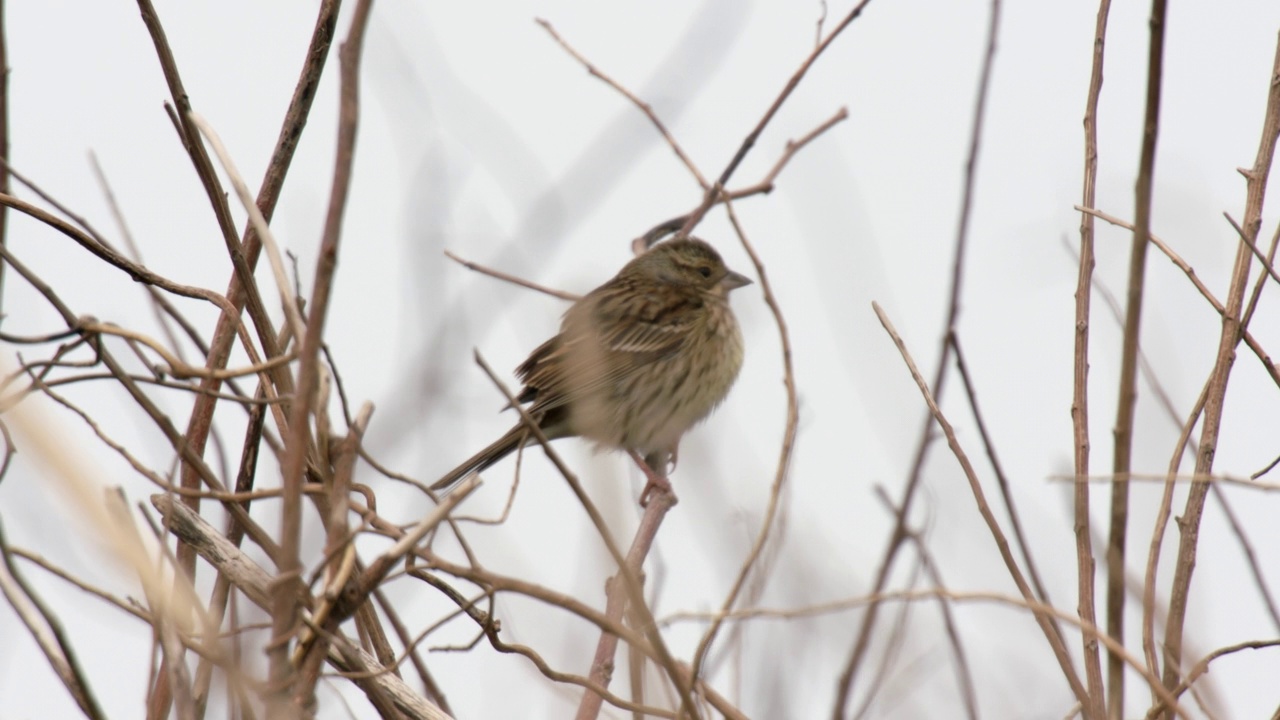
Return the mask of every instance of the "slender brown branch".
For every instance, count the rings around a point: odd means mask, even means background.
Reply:
[[[978,716],[976,692],[972,674],[948,599],[939,595],[939,606],[944,626],[955,661],[957,681],[967,716],[971,720],[976,720]],[[942,590],[947,587],[922,535],[917,530],[909,530],[907,534],[916,549],[922,567],[935,589]],[[885,487],[877,485],[875,489],[876,496],[892,515],[900,515]],[[1045,597],[1038,600],[1046,605],[1051,605]],[[1058,622],[1055,616],[1054,623],[1056,628]]]
[[[1118,479],[1111,487],[1109,534],[1106,557],[1107,569],[1106,618],[1108,634],[1120,643],[1124,638],[1125,588],[1124,581],[1129,495],[1129,488],[1126,476],[1131,471],[1134,421],[1137,396],[1137,364],[1144,291],[1146,257],[1151,229],[1152,192],[1154,181],[1155,152],[1159,126],[1166,8],[1166,0],[1152,0],[1149,22],[1150,35],[1147,74],[1146,99],[1139,166],[1135,194],[1135,227],[1131,243],[1126,306],[1116,419],[1114,429],[1113,471]],[[1120,658],[1112,653],[1107,662],[1107,712],[1110,720],[1121,720],[1124,708],[1124,665]]]
[[[1180,268],[1200,293],[1214,307],[1220,316],[1226,312],[1223,305],[1199,278],[1194,269],[1177,253],[1157,236],[1151,233],[1149,237],[1152,243],[1176,265]],[[1244,340],[1257,357],[1276,385],[1280,388],[1280,373],[1266,351],[1246,327],[1244,331]],[[1134,225],[1094,208],[1076,206],[1075,209],[1083,213],[1097,217],[1117,226],[1132,230]],[[1280,239],[1280,227],[1277,227],[1277,237],[1272,240]]]
[[[1255,641],[1246,641],[1217,649],[1201,658],[1191,669],[1184,680],[1175,688],[1170,693],[1175,699],[1179,697],[1187,690],[1202,676],[1208,672],[1210,663],[1221,657],[1245,650],[1267,649],[1280,646],[1280,640],[1257,640]],[[1153,720],[1167,708],[1165,700],[1161,699],[1147,713],[1147,720]]]
[[[955,356],[956,368],[958,372],[982,442],[996,478],[998,488],[1008,516],[1013,534],[1037,597],[1043,603],[1052,604],[1035,564],[1023,531],[1021,521],[1012,497],[1010,484],[996,453],[995,446],[977,402],[977,393],[970,375],[960,343],[958,334],[953,333],[950,337]],[[1061,629],[1055,619],[1054,628],[1058,635],[1062,637]]]
[[[969,224],[991,75],[993,70],[1002,4],[1000,0],[992,0],[983,59],[975,100],[973,120],[970,133],[963,186],[961,210],[958,218],[945,327],[941,337],[939,356],[931,386],[937,398],[943,398],[951,349],[950,336],[955,330],[959,315],[961,290],[967,253]],[[833,720],[843,720],[854,680],[871,639],[871,633],[878,615],[878,605],[872,604],[864,615],[848,659],[838,679],[832,715]],[[896,505],[902,509],[901,518],[908,517],[922,478],[924,465],[934,438],[932,418],[927,415],[923,418],[918,442],[901,499]],[[904,524],[896,522],[881,560],[873,585],[873,594],[882,592],[887,584],[894,562],[906,539]]]
[[[1236,348],[1243,334],[1241,315],[1253,255],[1244,242],[1239,242],[1214,367],[1206,384],[1203,431],[1195,469],[1197,475],[1211,475],[1221,427],[1226,390]],[[1182,679],[1181,665],[1184,625],[1190,594],[1190,584],[1196,556],[1199,531],[1208,485],[1192,485],[1179,524],[1179,546],[1170,594],[1169,612],[1164,639],[1166,661],[1162,678],[1166,688],[1176,687]],[[1267,104],[1260,141],[1254,164],[1246,173],[1247,187],[1243,228],[1249,240],[1256,241],[1261,224],[1261,216],[1267,183],[1280,130],[1280,35],[1278,35],[1275,57],[1268,81]]]
[[[1073,426],[1073,466],[1077,476],[1088,476],[1090,450],[1088,400],[1089,332],[1092,279],[1095,263],[1093,218],[1082,214],[1080,229],[1081,242],[1075,301],[1075,322],[1073,368],[1073,393],[1071,411]],[[1090,79],[1084,116],[1084,152],[1083,203],[1088,206],[1095,204],[1098,157],[1097,121],[1098,107],[1103,80],[1106,34],[1111,0],[1100,0],[1096,16]],[[1073,527],[1076,543],[1077,587],[1077,610],[1082,621],[1096,625],[1095,572],[1091,534],[1089,489],[1085,483],[1078,483],[1073,493]],[[1104,694],[1097,638],[1084,633],[1082,637],[1083,660],[1089,697],[1081,699],[1080,706],[1087,718],[1101,719],[1104,714]]]
[[[798,430],[799,412],[790,338],[785,318],[773,292],[763,263],[750,242],[730,203],[726,199],[725,207],[732,225],[744,249],[750,257],[757,274],[765,301],[773,316],[779,335],[784,373],[783,381],[787,392],[786,419],[774,479],[770,489],[769,500],[759,532],[733,584],[722,605],[722,612],[728,612],[733,608],[768,540],[775,521],[787,478]],[[695,678],[699,675],[710,648],[720,628],[720,623],[713,622],[699,642],[691,669]]]
[[[859,17],[871,0],[860,0],[850,11],[815,48],[788,80],[779,94],[752,130],[746,137],[713,186],[706,189],[701,205],[687,216],[685,221],[678,231],[679,236],[686,236],[698,224],[715,202],[748,152],[752,149],[760,136],[769,123],[819,57],[852,22]]]
[[[774,189],[777,178],[790,161],[800,150],[837,124],[849,118],[847,108],[842,107],[830,118],[808,133],[798,139],[788,140],[783,152],[768,173],[759,181],[751,185],[718,194],[712,204],[728,201],[734,201],[756,195],[771,193]],[[633,241],[632,246],[633,252],[638,254],[668,235],[677,232],[696,212],[697,208],[693,211],[661,222]]]
[[[525,279],[484,266],[474,262],[466,260],[448,250],[443,250],[445,256],[469,269],[494,278],[543,293],[563,300],[574,301],[579,299],[579,295],[546,287]]]
[[[1153,688],[1153,692],[1166,701],[1175,701],[1171,693],[1162,687],[1159,679],[1146,668],[1140,659],[1127,652],[1123,646],[1105,635],[1101,628],[1083,623],[1077,614],[1022,597],[984,591],[959,591],[943,588],[895,591],[843,599],[815,605],[788,609],[766,608],[754,608],[735,611],[727,619],[738,622],[761,618],[786,619],[817,616],[890,602],[914,602],[943,598],[955,602],[994,603],[1054,616],[1062,622],[1078,628],[1082,633],[1095,635],[1104,647],[1116,653]],[[701,612],[684,612],[667,616],[662,623],[669,625],[678,621],[696,621],[711,622],[719,613]],[[1188,720],[1193,716],[1184,708],[1176,705],[1174,712]]]
[[[643,112],[662,136],[671,149],[694,177],[705,193],[709,188],[709,184],[656,114],[650,105],[636,96],[619,83],[602,72],[564,40],[547,20],[535,17],[536,22],[547,31],[556,42],[577,61],[585,67],[590,75],[599,79],[621,94]]]
[[[653,495],[633,538],[632,544],[625,559],[626,570],[638,577],[665,515],[675,504],[674,494],[667,492],[660,492]],[[612,678],[617,645],[619,636],[604,630],[598,641],[596,651],[590,667],[589,681],[604,688],[608,687]],[[612,622],[620,624],[628,606],[628,595],[621,571],[606,582],[606,603],[605,616]],[[598,717],[604,700],[604,696],[596,692],[588,691],[583,694],[575,716],[575,720],[593,720]]]
[[[952,427],[943,414],[915,364],[903,341],[884,312],[877,304],[873,303],[873,307],[882,324],[893,340],[928,406],[932,417],[940,427],[968,482],[979,512],[988,528],[1013,581],[1029,606],[1044,607],[1035,598],[1012,554],[1008,542],[988,504],[972,464],[958,442]],[[1087,698],[1085,687],[1081,684],[1061,636],[1058,635],[1051,620],[1052,614],[1041,609],[1034,612],[1034,616],[1046,637],[1064,676],[1076,697],[1083,703]]]
[[[305,337],[300,339],[301,347],[296,385],[299,394],[290,408],[288,437],[282,472],[282,488],[279,575],[273,594],[272,612],[274,637],[268,652],[271,678],[276,687],[269,703],[273,716],[287,717],[310,704],[310,698],[295,696],[296,672],[289,659],[288,637],[295,631],[299,609],[298,578],[301,568],[299,553],[301,538],[301,491],[306,460],[312,450],[308,419],[313,411],[314,393],[320,374],[319,353],[329,306],[342,226],[350,184],[359,114],[359,72],[365,31],[372,4],[371,0],[361,0],[354,11],[347,37],[340,48],[340,103],[337,146],[330,198],[316,268]]]
[[[43,652],[55,673],[85,715],[94,720],[101,720],[106,717],[89,684],[70,640],[58,618],[40,596],[28,584],[12,559],[12,554],[4,532],[3,523],[0,523],[0,590]]]
[[[621,579],[632,611],[641,619],[641,627],[658,661],[676,686],[685,705],[692,709],[691,716],[696,720],[699,716],[691,700],[691,681],[681,671],[665,642],[644,599],[643,588],[638,572],[633,572],[612,536],[602,515],[586,493],[578,479],[567,467],[552,448],[546,436],[524,406],[519,403],[477,351],[474,359],[507,400],[511,407],[519,413],[522,421],[564,478],[588,515],[619,570],[614,579]],[[655,494],[645,511],[651,519],[642,518],[641,527],[651,523],[653,534],[674,501],[674,495],[668,491]],[[648,547],[642,548],[647,555]],[[666,501],[657,499],[666,496]]]
[[[1280,276],[1272,265],[1272,260],[1260,250],[1253,238],[1250,238],[1240,224],[1228,213],[1224,211],[1223,216],[1234,229],[1241,240],[1258,260],[1261,265],[1265,275],[1280,284]]]
[[[335,32],[341,0],[321,0],[304,63],[283,121],[258,194],[257,204],[267,221],[272,217],[302,132],[310,113]],[[215,369],[226,366],[238,328],[241,324],[240,310],[248,304],[251,311],[261,306],[252,277],[245,277],[236,266],[229,281],[226,295],[233,311],[220,313],[210,342],[206,366]],[[187,422],[185,439],[195,456],[203,456],[212,427],[217,399],[207,395],[196,399]],[[256,268],[262,245],[252,223],[248,223],[239,244],[246,267],[251,271]],[[288,372],[277,372],[272,379],[280,396],[294,396],[293,382]],[[183,466],[181,484],[189,489],[199,488],[200,476],[191,466]],[[219,615],[226,601],[227,584],[220,576],[213,593]],[[233,511],[230,533],[237,545],[242,534],[247,530]],[[179,544],[179,558],[189,572],[193,566],[195,553]],[[261,415],[254,415],[245,439],[261,434]],[[202,389],[216,391],[222,382],[215,377],[202,382]],[[259,338],[267,338],[269,328],[259,325]],[[256,443],[253,450],[246,449],[244,457],[256,459]],[[284,431],[283,414],[276,413],[274,417]],[[238,482],[252,478],[252,473],[242,472]],[[247,508],[236,504],[237,512],[247,517]],[[277,344],[267,355],[278,355]],[[268,392],[268,387],[264,383],[259,394]],[[234,250],[231,254],[234,263],[237,256]],[[264,339],[264,351],[269,346]]]
[[[1260,596],[1277,630],[1280,631],[1280,612],[1263,574],[1253,547],[1226,494],[1218,485],[1219,481],[1231,484],[1237,482],[1235,478],[1209,478],[1215,483],[1211,490],[1219,503],[1235,537],[1240,545]],[[1174,425],[1181,431],[1185,425],[1172,398],[1158,376],[1155,368],[1141,347],[1139,353],[1139,371],[1147,380],[1158,402]],[[1118,302],[1105,283],[1094,279],[1094,286],[1102,297],[1118,325],[1123,322],[1123,314]],[[1143,622],[1144,652],[1149,656],[1154,656],[1153,623]],[[1256,474],[1247,481],[1238,481],[1241,485],[1256,489],[1267,489],[1267,484],[1254,482],[1257,478]],[[1193,454],[1198,452],[1198,443],[1189,434],[1187,439],[1178,444],[1182,448],[1190,447]],[[1172,474],[1158,475],[1159,481],[1166,482],[1171,478],[1175,479]],[[1280,234],[1273,238],[1273,253],[1280,242]],[[1142,476],[1132,473],[1127,477],[1131,480],[1142,480]],[[1168,473],[1176,473],[1176,464]],[[1259,277],[1260,285],[1265,279],[1264,275]],[[1146,597],[1145,587],[1142,591],[1142,597]],[[1202,480],[1192,476],[1191,481]],[[1075,476],[1077,482],[1081,480],[1081,476]],[[1280,491],[1280,484],[1273,488]],[[1157,239],[1152,234],[1153,244]],[[1149,599],[1154,603],[1154,594]],[[1180,452],[1179,464],[1183,456]],[[1246,329],[1246,338],[1250,335]]]
[[[0,167],[0,193],[10,194],[10,180],[7,162],[10,156],[9,119],[9,100],[8,83],[9,75],[7,29],[5,22],[6,8],[0,0],[0,159],[6,161]],[[8,215],[7,208],[0,206],[0,245],[7,244],[7,225]],[[4,265],[0,262],[0,317],[3,313],[4,281]]]

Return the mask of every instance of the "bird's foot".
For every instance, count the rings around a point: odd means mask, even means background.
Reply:
[[[630,455],[645,475],[647,481],[640,496],[639,503],[641,507],[647,507],[649,502],[655,493],[665,493],[671,496],[673,505],[677,500],[669,480],[662,474],[654,469],[634,451],[629,451]]]

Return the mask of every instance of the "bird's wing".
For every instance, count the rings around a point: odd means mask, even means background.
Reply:
[[[623,386],[629,378],[650,364],[680,350],[689,339],[704,301],[695,294],[671,291],[667,286],[644,291],[632,285],[609,283],[586,296],[567,311],[560,333],[535,350],[516,372],[525,385],[519,400],[535,402],[534,409],[543,411],[566,404],[574,399],[606,388]]]

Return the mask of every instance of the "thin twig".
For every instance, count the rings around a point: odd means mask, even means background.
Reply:
[[[787,479],[798,430],[799,414],[791,346],[787,323],[774,294],[763,263],[750,242],[730,203],[726,199],[725,206],[730,221],[744,249],[750,257],[759,279],[764,299],[772,314],[778,330],[784,373],[783,381],[787,392],[786,419],[774,479],[770,489],[769,500],[759,532],[722,606],[723,613],[731,610],[770,537]],[[692,666],[693,677],[698,676],[721,624],[713,622],[699,641]]]
[[[1244,326],[1240,318],[1253,255],[1242,241],[1238,246],[1214,368],[1205,386],[1204,421],[1195,471],[1196,475],[1207,475],[1212,472],[1223,416],[1225,394],[1236,348],[1242,336]],[[1190,595],[1190,583],[1195,562],[1201,518],[1208,485],[1192,485],[1179,525],[1180,536],[1164,640],[1166,661],[1163,674],[1165,688],[1174,688],[1182,681],[1181,662],[1185,619]],[[1246,236],[1255,242],[1259,231],[1266,187],[1280,130],[1280,35],[1278,35],[1275,57],[1268,81],[1266,112],[1254,166],[1246,172],[1247,188],[1243,227]]]
[[[1135,194],[1135,225],[1131,245],[1116,420],[1114,428],[1113,471],[1119,480],[1111,486],[1109,533],[1106,555],[1107,574],[1106,617],[1108,635],[1121,643],[1124,639],[1126,537],[1129,515],[1129,486],[1125,479],[1131,470],[1137,391],[1138,351],[1144,294],[1146,256],[1150,237],[1155,155],[1160,116],[1166,8],[1166,0],[1152,0],[1149,22],[1150,34],[1147,73],[1146,97],[1140,159]],[[1107,712],[1110,720],[1121,720],[1124,709],[1124,663],[1112,653],[1107,662]]]
[[[939,400],[943,395],[951,349],[949,338],[956,328],[959,315],[961,290],[967,253],[969,225],[991,76],[993,70],[1002,4],[1000,0],[992,0],[983,58],[976,95],[964,176],[961,210],[958,219],[946,315],[947,319],[941,338],[938,360],[931,387]],[[864,615],[847,661],[837,681],[836,694],[832,715],[833,720],[844,720],[846,708],[860,664],[870,644],[872,629],[876,622],[878,607],[873,604]],[[919,439],[901,499],[896,505],[902,509],[902,518],[909,516],[923,473],[924,465],[934,438],[933,419],[926,415],[922,421]],[[896,522],[873,582],[873,594],[884,590],[897,555],[906,539],[904,525]]]
[[[976,692],[971,671],[949,602],[945,597],[939,597],[939,604],[944,626],[955,660],[957,681],[968,719],[976,720],[978,716]],[[908,537],[916,548],[921,565],[936,589],[944,589],[946,585],[924,539],[918,531],[908,530]],[[884,486],[877,485],[875,489],[877,497],[891,514],[900,514]],[[1050,606],[1048,599],[1042,597],[1039,601]],[[1056,628],[1057,622],[1055,617],[1054,622]]]
[[[1029,606],[1044,606],[1037,601],[1012,555],[1008,542],[987,502],[979,481],[968,457],[961,447],[952,427],[943,414],[915,364],[903,341],[894,328],[890,320],[878,304],[873,303],[873,307],[881,323],[892,338],[929,408],[931,416],[940,427],[968,482],[979,512],[988,528],[1011,577]],[[1041,610],[1033,613],[1036,621],[1044,633],[1064,675],[1074,694],[1084,703],[1087,693],[1077,675],[1062,638],[1056,631],[1051,618],[1053,614]]]
[[[347,38],[340,47],[340,97],[338,135],[330,197],[313,282],[305,338],[299,338],[301,345],[297,378],[298,395],[290,409],[288,438],[283,466],[280,538],[281,556],[278,563],[278,582],[273,591],[273,640],[269,647],[270,675],[275,687],[267,705],[274,717],[289,717],[310,703],[310,697],[295,697],[296,670],[289,661],[288,639],[296,627],[299,609],[297,581],[301,568],[299,553],[301,541],[301,490],[306,460],[311,451],[308,420],[313,411],[314,391],[320,374],[319,351],[327,318],[353,164],[359,112],[359,72],[365,31],[372,4],[371,0],[361,0],[353,13]]]
[[[8,83],[9,75],[7,31],[5,23],[6,10],[2,1],[0,1],[0,157],[7,161],[9,157],[9,102]],[[7,223],[8,217],[7,208],[0,206],[0,245],[7,244]],[[10,181],[7,163],[0,167],[0,193],[10,194]],[[3,265],[0,263],[0,316],[3,316],[4,274]]]
[[[655,113],[650,105],[636,96],[619,83],[602,72],[564,40],[547,20],[535,17],[536,22],[545,29],[558,44],[576,60],[585,67],[590,75],[604,82],[631,102],[645,114],[680,160],[694,177],[704,192],[710,188],[708,183],[688,156]]]
[[[1073,426],[1073,466],[1077,476],[1088,475],[1090,450],[1088,401],[1089,331],[1092,279],[1095,263],[1093,218],[1082,214],[1080,229],[1081,245],[1075,296],[1075,321],[1073,367],[1073,392],[1071,410]],[[1100,0],[1096,16],[1090,78],[1083,123],[1085,145],[1082,202],[1089,207],[1095,203],[1098,156],[1097,119],[1105,56],[1105,41],[1111,0]],[[1096,624],[1095,564],[1092,547],[1089,487],[1081,482],[1073,491],[1073,529],[1076,543],[1077,587],[1077,605],[1081,620],[1092,625]],[[1098,641],[1095,637],[1085,634],[1081,638],[1088,697],[1081,699],[1078,708],[1089,718],[1101,720],[1104,712],[1104,697]]]
[[[0,590],[41,649],[54,671],[84,714],[94,720],[101,720],[106,717],[86,677],[73,647],[58,618],[39,595],[33,591],[13,561],[2,523],[0,523]]]
[[[1046,604],[1052,604],[1032,557],[1012,495],[1010,484],[996,453],[995,446],[977,402],[977,394],[970,376],[957,333],[953,333],[950,337],[955,355],[956,366],[982,442],[996,478],[998,488],[1008,516],[1013,534],[1038,599]],[[1054,626],[1060,638],[1063,634],[1055,619]]]
[[[706,189],[701,205],[690,214],[678,231],[679,236],[687,236],[715,202],[744,158],[754,145],[769,123],[819,57],[852,22],[859,17],[871,0],[861,0],[850,11],[815,48],[788,80],[779,94],[752,130],[743,141],[713,186]]]
[[[565,300],[572,301],[578,300],[581,296],[575,294],[546,287],[525,279],[487,267],[460,257],[448,250],[443,250],[445,256],[471,270],[523,287]]]
[[[985,591],[960,591],[943,588],[887,592],[844,599],[821,604],[789,609],[755,608],[734,611],[727,620],[742,621],[761,618],[786,619],[816,616],[871,606],[888,602],[914,602],[943,598],[955,602],[974,602],[1006,605],[1040,614],[1052,615],[1062,622],[1077,628],[1083,633],[1095,635],[1107,649],[1117,653],[1165,700],[1174,700],[1173,696],[1160,685],[1159,679],[1149,672],[1140,659],[1127,652],[1123,646],[1105,635],[1100,628],[1086,624],[1074,613],[1021,597]],[[709,612],[684,612],[668,616],[662,621],[666,626],[679,621],[695,621],[710,622],[720,614]],[[1182,706],[1175,706],[1174,712],[1189,720],[1192,716]]]
[[[757,195],[771,193],[775,188],[777,178],[790,161],[800,150],[840,122],[848,119],[848,110],[842,106],[833,116],[809,132],[797,139],[788,140],[781,155],[766,175],[756,183],[730,191],[720,193],[712,203],[734,201]],[[698,209],[694,210],[659,223],[632,242],[632,251],[638,254],[668,235],[676,232],[685,225]]]
[[[602,515],[586,493],[577,478],[562,461],[537,423],[477,351],[474,359],[520,416],[522,421],[564,478],[588,515],[619,570],[614,579],[621,579],[631,608],[642,620],[642,629],[661,665],[677,688],[685,705],[693,709],[690,680],[684,676],[657,628],[651,612],[644,601],[643,590],[638,571],[628,564],[628,558],[635,552],[642,563],[650,548],[633,546],[627,557],[622,554]],[[665,515],[674,504],[674,495],[669,491],[656,493],[646,508],[637,536],[644,532],[650,544]],[[583,708],[587,701],[588,692],[579,707],[579,718],[583,717]],[[695,720],[700,716],[694,708],[692,715]],[[490,638],[491,643],[496,640],[496,634]]]
[[[1179,267],[1205,299],[1213,306],[1220,316],[1226,311],[1222,304],[1199,278],[1194,269],[1177,253],[1155,234],[1150,234],[1148,239],[1172,262]],[[1265,350],[1246,327],[1244,331],[1244,340],[1257,357],[1276,385],[1280,388],[1280,373]],[[1096,209],[1088,207],[1075,206],[1076,210],[1088,215],[1096,217],[1116,226],[1133,230],[1133,224]],[[1277,231],[1280,235],[1280,226]]]

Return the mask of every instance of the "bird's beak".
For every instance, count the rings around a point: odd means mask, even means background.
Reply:
[[[752,280],[741,274],[734,271],[730,270],[724,278],[719,283],[727,292],[747,285],[752,284]]]

